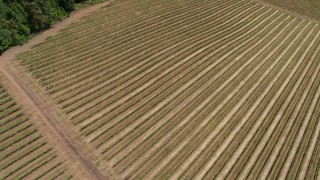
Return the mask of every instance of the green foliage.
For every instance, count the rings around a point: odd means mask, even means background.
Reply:
[[[0,28],[0,50],[1,52],[7,49],[12,43],[12,35],[10,31],[9,30]]]
[[[59,0],[59,4],[66,12],[70,12],[74,10],[75,10],[75,2],[72,0]]]
[[[82,3],[86,0],[0,0],[0,54],[7,49],[12,46],[19,45],[23,43],[28,39],[30,35],[38,32],[48,28],[54,23],[59,21],[66,17],[71,11],[75,10],[75,3]]]

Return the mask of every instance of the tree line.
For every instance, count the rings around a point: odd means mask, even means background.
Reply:
[[[48,28],[54,23],[59,21],[65,18],[71,12],[75,9],[75,3],[82,3],[87,0],[0,0],[0,54],[10,47],[24,43],[31,35]]]

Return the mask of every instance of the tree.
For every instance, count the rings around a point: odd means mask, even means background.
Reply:
[[[70,12],[74,10],[75,10],[75,5],[73,0],[59,0],[59,4],[66,12]]]
[[[2,29],[0,26],[0,52],[2,52],[7,49],[11,46],[12,42],[11,32],[9,30],[5,29]]]
[[[0,53],[7,49],[8,47],[20,44],[26,41],[30,34],[38,32],[48,28],[54,23],[59,21],[66,17],[69,13],[75,9],[75,3],[81,3],[86,1],[84,0],[0,0]]]

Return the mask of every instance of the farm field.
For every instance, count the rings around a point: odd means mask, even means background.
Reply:
[[[276,178],[319,179],[320,159],[320,28],[318,23],[269,8],[252,1],[224,0],[205,1],[189,0],[120,0],[74,23],[30,50],[19,55],[13,64],[22,73],[21,77],[28,76],[33,79],[29,82],[36,86],[49,103],[63,115],[65,123],[94,157],[101,171],[107,174],[112,173],[113,178],[144,179],[157,178],[184,179],[241,178],[255,179]]]
[[[19,106],[8,93],[1,83],[0,86],[0,179],[31,179],[29,178],[38,179],[70,179],[73,177],[68,168],[68,161],[59,156],[57,152],[49,142],[35,126],[30,118],[21,110]]]
[[[269,4],[274,6],[279,7],[283,9],[297,13],[310,18],[320,21],[320,1],[316,0],[303,0],[305,1],[297,0],[256,0],[257,2],[261,2]]]

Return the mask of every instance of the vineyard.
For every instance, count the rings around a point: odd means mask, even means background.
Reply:
[[[11,97],[0,83],[0,158],[0,179],[26,179],[30,178],[37,179],[71,179],[72,175],[68,172],[66,163],[58,155],[52,147],[33,124],[27,115],[25,114]]]
[[[98,156],[99,169],[105,173],[113,173],[117,178],[140,179],[203,179],[222,178],[257,179],[275,178],[320,179],[320,28],[318,23],[278,11],[248,0],[216,0],[212,1],[186,0],[120,0],[74,23],[27,52],[18,55],[16,61],[25,72],[33,78],[32,83],[40,88],[40,92],[64,115],[66,126],[73,127],[73,131],[93,156]]]
[[[261,2],[276,6],[289,11],[300,14],[307,17],[320,21],[320,1],[316,0],[303,0],[305,1],[297,0],[256,0],[257,2]]]

